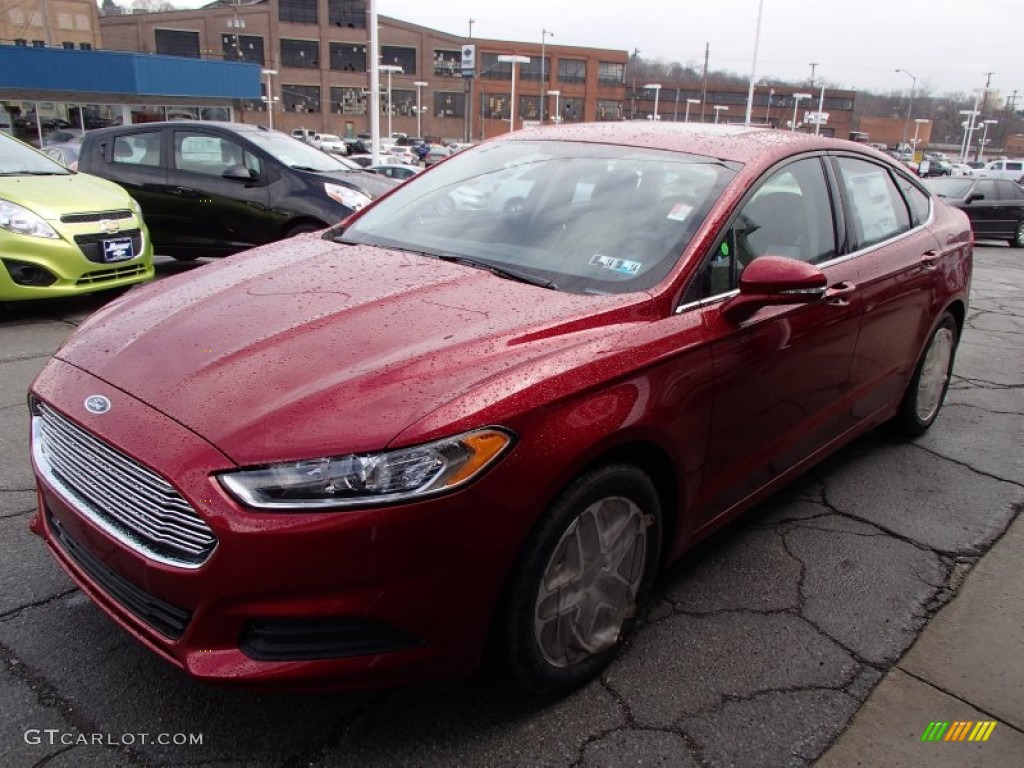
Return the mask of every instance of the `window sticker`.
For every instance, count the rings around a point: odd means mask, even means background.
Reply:
[[[685,203],[680,202],[675,204],[667,215],[668,219],[679,221],[685,221],[693,211],[693,206]]]
[[[597,254],[590,259],[590,265],[597,266],[627,275],[637,275],[642,265],[640,262],[625,260]]]

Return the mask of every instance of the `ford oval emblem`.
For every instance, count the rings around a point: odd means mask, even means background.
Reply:
[[[91,395],[84,402],[85,407],[88,412],[95,414],[103,414],[107,412],[111,409],[111,402],[107,397],[100,395]]]

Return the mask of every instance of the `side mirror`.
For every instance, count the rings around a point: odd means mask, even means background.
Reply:
[[[971,192],[967,197],[965,201],[968,204],[977,201],[985,199],[985,194],[978,192]]]
[[[256,173],[243,165],[239,164],[228,167],[222,174],[222,178],[234,181],[243,181],[248,182],[256,179]]]
[[[763,307],[772,305],[807,304],[817,301],[825,295],[827,278],[819,269],[805,262],[778,256],[762,256],[751,262],[742,272],[740,278],[739,293],[723,303],[722,312],[731,322],[743,322]]]

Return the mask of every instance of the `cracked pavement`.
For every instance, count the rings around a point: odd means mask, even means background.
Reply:
[[[486,677],[361,695],[268,695],[210,688],[194,683],[122,633],[72,584],[26,527],[34,504],[23,397],[29,382],[69,331],[103,302],[93,299],[0,314],[0,593],[0,764],[14,766],[450,766],[808,766],[833,744],[886,672],[892,668],[1024,506],[1024,281],[1020,251],[996,247],[977,248],[971,307],[945,409],[930,433],[912,443],[897,442],[882,429],[855,442],[694,550],[663,576],[635,638],[601,680],[559,702],[544,704],[509,691]],[[27,730],[57,729],[64,734],[103,735],[102,743],[28,743]],[[202,734],[202,745],[140,743],[142,734]]]

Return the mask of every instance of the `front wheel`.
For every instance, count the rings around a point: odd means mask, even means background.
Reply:
[[[1024,218],[1017,223],[1013,237],[1009,242],[1012,248],[1024,248]]]
[[[908,437],[916,437],[927,431],[937,417],[949,385],[958,339],[958,329],[954,317],[947,311],[932,334],[901,402],[895,422],[899,429]]]
[[[502,660],[517,683],[527,690],[542,695],[561,695],[591,680],[610,663],[635,625],[639,606],[651,588],[659,560],[662,532],[662,512],[657,494],[649,477],[634,465],[616,464],[593,470],[574,481],[553,504],[527,542],[512,573],[499,619],[497,640]]]

